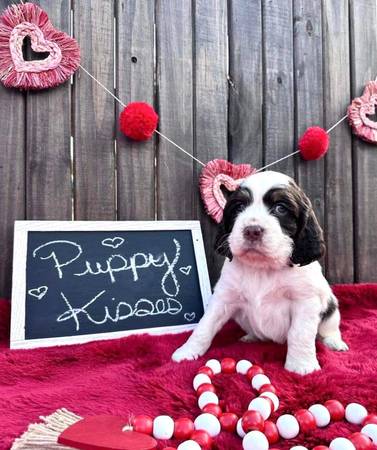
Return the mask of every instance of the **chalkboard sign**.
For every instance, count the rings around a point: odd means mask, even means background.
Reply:
[[[211,293],[200,225],[198,221],[110,222],[64,222],[16,221],[15,226],[13,274],[11,339],[11,348],[24,348],[79,343],[93,340],[119,337],[134,333],[148,332],[157,334],[183,331],[192,329],[202,316]]]

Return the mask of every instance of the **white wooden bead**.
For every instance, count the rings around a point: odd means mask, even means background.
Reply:
[[[284,439],[291,439],[295,437],[299,434],[299,425],[297,419],[292,415],[288,414],[284,414],[279,417],[276,423],[277,429],[278,427],[279,435]]]
[[[377,424],[371,424],[373,423],[365,425],[361,430],[361,434],[362,433],[366,435],[372,440],[375,445],[377,445]]]
[[[247,371],[252,367],[252,363],[250,361],[246,360],[241,360],[237,363],[236,368],[236,372],[243,375],[246,375]]]
[[[193,380],[193,385],[195,392],[199,387],[200,385],[209,383],[210,384],[211,384],[211,380],[209,376],[205,374],[201,374],[201,373],[195,376]]]
[[[246,434],[247,433],[243,430],[242,423],[242,418],[240,418],[237,423],[236,430],[239,437],[244,438]]]
[[[270,392],[266,391],[261,394],[260,397],[265,397],[269,398],[273,402],[274,408],[274,413],[279,407],[279,399],[275,393]]]
[[[345,411],[345,417],[347,421],[353,424],[361,424],[365,418],[368,414],[368,412],[365,407],[357,403],[351,403],[346,406]]]
[[[311,412],[315,419],[317,427],[325,427],[329,424],[331,419],[330,414],[328,410],[324,405],[319,404],[315,404],[311,406],[307,409]]]
[[[211,368],[214,374],[218,374],[221,373],[221,365],[219,361],[215,359],[210,359],[212,360],[208,360],[205,365],[210,368]]]
[[[268,450],[269,448],[269,443],[266,437],[262,432],[255,430],[246,434],[244,438],[243,439],[242,445],[244,450]]]
[[[192,440],[188,440],[180,444],[177,448],[177,450],[201,450],[201,446],[196,442]]]
[[[153,434],[154,438],[159,439],[168,440],[172,438],[174,431],[174,422],[172,418],[170,417],[165,415],[161,415],[156,417],[153,422]]]
[[[291,450],[308,450],[306,447],[302,446],[294,446],[289,449]]]
[[[355,446],[354,445],[350,440],[343,437],[338,437],[331,441],[329,448],[332,450],[356,450]]]
[[[248,410],[254,410],[259,412],[262,416],[264,420],[267,420],[271,414],[271,405],[267,398],[260,397],[256,397],[258,398],[255,398],[249,403]]]
[[[219,434],[221,430],[221,426],[219,420],[212,414],[206,413],[204,413],[200,415],[195,419],[194,424],[196,430],[205,430],[211,437],[215,437]]]
[[[259,388],[266,384],[270,384],[271,383],[269,378],[266,375],[262,374],[257,374],[252,378],[252,382],[251,383],[253,388],[257,390],[261,389]]]
[[[210,404],[219,404],[219,400],[218,396],[214,393],[209,391],[205,391],[207,392],[204,392],[199,396],[198,403],[199,408],[202,409],[207,405]]]

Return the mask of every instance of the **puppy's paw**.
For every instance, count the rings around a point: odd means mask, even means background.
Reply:
[[[322,341],[326,346],[332,350],[337,351],[348,351],[349,349],[348,345],[339,337],[337,336],[329,336],[324,338],[323,337]]]
[[[246,335],[245,335],[239,339],[240,342],[247,343],[255,342],[259,339],[254,335],[252,334],[248,334]]]
[[[291,360],[287,360],[285,364],[285,369],[291,372],[297,373],[297,374],[301,375],[305,375],[321,369],[320,365],[316,359],[312,360],[314,361],[309,361],[301,360],[303,361]]]
[[[180,362],[184,360],[195,360],[203,354],[205,353],[205,351],[201,352],[199,351],[191,345],[187,343],[184,344],[184,345],[180,347],[174,352],[172,356],[172,360],[176,362]]]

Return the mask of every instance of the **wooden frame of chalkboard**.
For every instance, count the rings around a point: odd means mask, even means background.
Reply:
[[[10,348],[30,348],[83,343],[96,340],[120,338],[131,334],[145,333],[156,334],[175,333],[193,329],[206,309],[211,292],[202,235],[199,221],[119,221],[115,222],[103,221],[15,221],[14,237],[11,328]],[[144,307],[136,310],[136,306],[132,305],[132,318],[139,320],[144,324],[141,329],[136,322],[132,329],[112,329],[110,325],[119,324],[121,319],[131,317],[119,314],[119,306],[129,305],[122,300],[118,302],[117,314],[112,316],[106,306],[105,324],[110,326],[108,331],[92,332],[89,326],[83,333],[76,325],[75,333],[65,332],[61,336],[55,322],[49,331],[50,312],[45,313],[51,306],[63,299],[66,303],[67,310],[60,314],[56,322],[72,322],[78,324],[78,312],[90,317],[85,307],[99,296],[92,299],[83,307],[71,306],[63,292],[65,288],[70,289],[78,281],[73,276],[92,276],[90,280],[86,279],[76,290],[80,294],[104,275],[115,278],[121,270],[129,270],[128,274],[122,273],[123,278],[133,275],[133,281],[140,275],[137,271],[151,266],[157,270],[163,266],[164,261],[163,256],[139,253],[136,249],[132,266],[130,257],[123,267],[118,267],[106,272],[99,262],[92,265],[97,268],[95,272],[87,260],[82,261],[86,271],[66,275],[67,280],[66,285],[55,288],[55,284],[62,283],[63,275],[71,261],[56,261],[61,257],[56,249],[42,255],[38,253],[42,247],[46,250],[51,245],[75,245],[90,252],[97,246],[99,252],[109,251],[110,256],[106,261],[108,265],[111,258],[118,256],[120,242],[132,247],[134,240],[141,246],[149,240],[156,246],[166,243],[171,253],[174,241],[176,251],[174,262],[178,261],[177,256],[188,261],[190,265],[184,266],[185,261],[181,261],[182,267],[172,269],[172,264],[163,252],[167,263],[161,287],[165,290],[173,290],[162,284],[170,277],[179,288],[176,272],[181,276],[179,283],[185,284],[187,295],[196,295],[194,300],[188,300],[201,313],[187,312],[183,315],[189,323],[171,322],[173,316],[178,317],[178,310],[182,313],[174,293],[168,292],[167,305],[160,297],[153,305],[153,314],[149,307],[151,301],[141,298],[137,303],[144,302]],[[149,319],[163,316],[166,311],[168,324],[145,326]],[[153,285],[153,274],[142,282],[142,289],[147,289]],[[49,271],[54,271],[56,282],[49,279],[50,285],[40,277],[49,276]],[[78,238],[79,244],[60,238],[69,234]],[[143,255],[146,262],[138,266],[135,262],[137,255]],[[55,238],[37,247],[43,236]],[[95,318],[92,323],[103,326],[103,322]],[[82,249],[78,254],[84,258],[88,254]],[[44,267],[33,268],[36,263],[34,259],[39,259],[39,265]],[[128,288],[121,290],[125,296],[130,292]],[[182,249],[176,235],[183,239]],[[37,305],[35,310],[30,309],[30,304]],[[158,233],[154,243],[152,233]],[[35,303],[28,301],[33,297]],[[49,267],[43,263],[50,262]],[[80,260],[78,256],[75,265]]]

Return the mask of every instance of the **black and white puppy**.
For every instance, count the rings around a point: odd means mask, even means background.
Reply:
[[[337,300],[323,274],[318,260],[324,254],[325,248],[322,231],[314,214],[310,200],[291,178],[278,172],[268,171],[252,175],[245,179],[237,190],[229,195],[216,243],[216,250],[227,257],[207,310],[200,322],[186,343],[171,356],[176,361],[196,359],[207,351],[215,335],[231,317],[248,333],[242,340],[248,342],[259,340],[271,340],[279,343],[288,342],[288,347],[285,368],[299,374],[307,374],[320,368],[316,355],[315,341],[317,336],[331,349],[341,351],[347,350],[339,329],[340,317]]]

